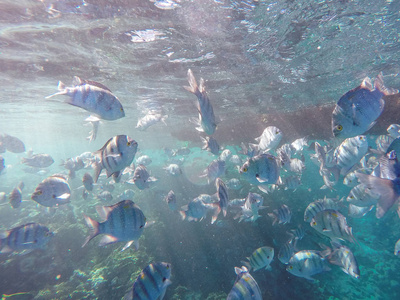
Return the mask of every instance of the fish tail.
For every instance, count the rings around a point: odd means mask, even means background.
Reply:
[[[383,80],[383,75],[381,71],[376,78],[374,82],[374,87],[386,96],[396,94],[400,91],[399,90],[385,87]]]
[[[211,224],[214,224],[217,219],[219,214],[220,214],[221,210],[220,204],[219,203],[216,203],[212,204],[212,205],[214,209],[215,210],[213,215],[212,217]]]
[[[186,212],[184,211],[179,211],[180,217],[181,215],[182,220],[185,220],[186,218]]]
[[[85,220],[88,227],[89,227],[90,233],[88,237],[86,239],[82,246],[82,248],[92,239],[99,234],[100,234],[99,226],[99,222],[96,221],[85,215],[84,216]]]
[[[63,95],[67,94],[67,92],[65,84],[60,81],[59,80],[58,87],[59,92],[53,94],[45,97],[45,99],[48,99],[53,97],[54,96],[59,95]]]
[[[272,219],[273,217],[273,221],[272,225],[276,225],[275,224],[278,220],[278,218],[276,214],[274,213],[268,213],[268,217],[269,215]]]
[[[196,80],[191,69],[188,69],[188,74],[187,72],[188,77],[188,81],[190,86],[185,86],[184,88],[188,91],[196,95],[200,93]]]

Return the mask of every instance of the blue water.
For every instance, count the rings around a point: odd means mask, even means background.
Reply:
[[[8,194],[22,181],[25,185],[22,193],[23,203],[15,210],[7,202],[0,206],[0,230],[8,230],[31,221],[46,225],[55,235],[46,248],[27,253],[0,254],[0,294],[13,295],[6,299],[121,299],[129,289],[142,269],[156,261],[170,262],[172,266],[171,282],[164,299],[225,299],[236,280],[234,269],[258,247],[274,246],[275,256],[270,269],[251,272],[266,299],[399,299],[399,259],[393,254],[395,242],[400,238],[399,219],[396,212],[397,204],[381,219],[375,218],[375,209],[361,219],[347,217],[347,206],[342,211],[353,231],[357,244],[346,243],[357,259],[361,274],[359,279],[352,278],[333,265],[331,271],[315,275],[315,282],[291,275],[277,258],[278,251],[288,238],[287,231],[301,224],[306,228],[306,236],[298,244],[298,250],[321,250],[319,243],[329,245],[329,239],[320,235],[303,220],[304,209],[313,201],[324,198],[346,197],[351,189],[340,182],[331,190],[322,190],[323,181],[311,159],[315,149],[306,147],[303,153],[306,167],[301,177],[302,185],[294,191],[281,187],[267,194],[242,179],[235,164],[228,163],[222,181],[237,177],[243,186],[240,190],[229,190],[229,199],[245,198],[250,191],[262,194],[266,207],[256,223],[235,220],[236,211],[229,209],[226,217],[220,215],[216,224],[211,224],[211,212],[200,222],[189,222],[170,210],[163,199],[171,189],[175,192],[179,209],[201,194],[215,194],[215,184],[200,176],[211,161],[218,158],[203,149],[199,133],[189,119],[197,116],[195,97],[183,88],[187,84],[187,69],[191,69],[198,80],[203,77],[215,114],[220,120],[214,136],[223,149],[229,149],[244,161],[248,158],[239,152],[241,143],[253,143],[267,126],[278,126],[284,134],[280,145],[308,136],[310,145],[315,141],[323,143],[331,137],[330,118],[334,105],[343,94],[359,85],[366,76],[375,78],[382,70],[387,87],[399,88],[399,17],[400,1],[174,1],[47,1],[0,1],[0,133],[15,136],[25,143],[25,153],[0,153],[7,167],[0,175],[0,191]],[[139,143],[137,156],[148,155],[153,161],[146,169],[159,180],[143,191],[125,182],[130,176],[125,174],[112,192],[113,200],[108,203],[97,198],[108,179],[103,175],[86,201],[82,197],[82,177],[85,172],[93,173],[91,166],[76,172],[76,177],[67,179],[72,191],[70,204],[49,211],[30,199],[37,185],[48,176],[56,173],[69,174],[60,161],[100,149],[108,139],[119,134],[127,134]],[[136,192],[132,200],[140,206],[148,220],[156,222],[144,230],[137,252],[132,247],[122,252],[123,242],[100,248],[97,237],[85,247],[81,247],[89,232],[82,214],[100,221],[95,209],[96,205],[113,205],[119,201],[118,196],[127,188]],[[90,115],[86,110],[64,104],[65,96],[44,99],[57,91],[58,80],[69,86],[74,75],[105,84],[121,100],[127,117],[114,121],[101,121],[96,141],[89,143],[86,139],[91,129],[84,120]],[[367,133],[369,146],[376,149],[375,140],[379,134],[386,134],[387,124],[398,123],[398,95],[385,98],[387,107],[371,134]],[[56,163],[36,173],[27,172],[20,159],[28,156],[28,151],[51,154]],[[163,168],[170,164],[164,148],[177,149],[188,147],[190,152],[181,164],[182,174],[177,176],[168,175]],[[135,128],[137,120],[153,109],[167,115],[166,124],[158,123],[141,132]],[[268,214],[283,204],[289,205],[293,215],[289,224],[273,226]]]

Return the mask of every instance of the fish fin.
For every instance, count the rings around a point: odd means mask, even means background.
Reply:
[[[197,95],[198,92],[199,94],[199,89],[195,78],[191,69],[188,69],[188,74],[187,72],[188,80],[190,86],[185,86],[184,88],[188,91],[192,93]]]
[[[99,243],[99,246],[105,246],[110,244],[115,243],[119,241],[119,239],[113,236],[109,235],[105,235],[104,238],[103,236]]]
[[[263,179],[265,178],[258,176],[260,175],[256,175],[256,178],[259,183],[268,183],[268,179]]]
[[[268,213],[268,216],[272,218],[273,218],[273,222],[272,225],[276,225],[275,224],[278,220],[278,219],[275,213]]]
[[[360,86],[362,88],[369,89],[367,90],[373,91],[373,86],[370,78],[369,77],[365,77]],[[377,79],[379,76],[378,74],[378,76]],[[376,79],[375,80],[376,82]]]
[[[386,96],[396,94],[399,92],[397,89],[388,88],[384,86],[383,79],[383,75],[381,71],[376,78],[374,82],[374,87]]]
[[[134,241],[133,240],[128,242],[127,242],[123,248],[122,248],[121,252],[125,250],[131,246]]]
[[[138,250],[139,248],[139,240],[135,240],[134,243],[135,249]]]
[[[156,223],[156,221],[147,221],[145,224],[144,228],[148,228],[152,226],[152,225]]]
[[[215,211],[212,217],[211,224],[214,224],[217,219],[219,214],[221,211],[221,209],[218,203],[214,203],[212,206],[214,207]]]
[[[185,220],[186,218],[186,211],[179,211],[180,217],[181,215],[182,220]]]
[[[13,252],[14,250],[7,245],[1,249],[0,253],[5,254]]]
[[[84,216],[85,220],[90,232],[89,236],[88,236],[82,246],[82,248],[92,239],[99,234],[100,234],[99,226],[99,222],[96,221],[85,215]]]
[[[71,195],[70,193],[65,193],[61,195],[56,197],[56,199],[65,200],[69,199]]]
[[[48,99],[54,97],[52,96],[61,95],[65,95],[69,92],[67,92],[65,84],[60,81],[59,80],[58,87],[59,92],[53,94],[45,97],[45,99]]]
[[[98,118],[98,117],[90,115],[90,116],[85,119],[84,121],[89,122],[97,122],[101,120],[101,119]]]
[[[112,211],[113,207],[114,206],[96,206],[96,210],[102,220],[106,220],[108,216],[108,214]]]
[[[373,127],[377,122],[378,121],[372,121],[374,122],[370,122],[372,123],[368,126],[367,131]]]
[[[94,170],[94,174],[93,179],[96,184],[98,180],[98,179],[103,168],[101,164],[102,163],[96,162],[95,161],[92,165],[92,166]]]
[[[11,231],[0,231],[0,240],[7,238],[10,232]],[[7,202],[6,204],[8,204]],[[0,242],[1,244],[1,240]]]
[[[383,217],[386,213],[393,205],[399,197],[394,189],[393,183],[391,180],[360,173],[355,173],[360,182],[365,185],[367,189],[368,189],[374,194],[380,195],[376,208],[376,216],[378,219]]]
[[[241,261],[241,264],[247,267],[247,269],[251,270],[251,266],[249,262],[250,261]],[[249,257],[247,257],[245,258],[249,260]]]
[[[114,178],[118,178],[119,176],[121,171],[114,172],[110,173],[106,170],[107,177],[113,176]],[[117,177],[114,177],[115,176]]]
[[[80,77],[76,76],[74,76],[72,81],[72,85],[75,86],[79,86],[85,84],[85,83]]]
[[[204,137],[200,136],[200,138],[202,141],[204,145],[202,145],[204,146],[200,149],[205,150],[207,149],[207,144],[208,142]]]

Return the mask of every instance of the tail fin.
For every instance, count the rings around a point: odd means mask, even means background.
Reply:
[[[96,162],[93,163],[92,166],[94,170],[94,176],[93,178],[95,183],[97,183],[99,177],[102,170],[102,166],[101,163],[96,161]]]
[[[274,219],[273,220],[272,226],[273,225],[277,224],[275,223],[278,222],[278,218],[276,214],[274,213],[268,213],[268,217],[269,216]]]
[[[65,84],[60,81],[59,80],[58,87],[59,92],[53,94],[46,97],[44,98],[47,99],[52,98],[54,96],[59,95],[63,95],[67,94],[67,92]]]
[[[90,233],[89,235],[82,246],[82,248],[92,239],[99,234],[100,234],[99,227],[99,222],[96,221],[85,215],[84,216],[84,217],[88,227],[89,227]]]
[[[386,96],[396,94],[400,92],[396,89],[388,88],[384,86],[383,79],[383,75],[381,71],[376,78],[374,82],[374,87],[381,92]]]
[[[181,215],[182,220],[185,220],[186,218],[186,212],[184,211],[179,211],[180,217]]]
[[[196,80],[191,69],[189,69],[187,74],[188,76],[188,81],[190,86],[185,86],[184,88],[188,91],[196,95],[199,93],[200,93]]]
[[[217,203],[213,203],[212,205],[214,210],[215,210],[212,217],[211,224],[214,224],[217,219],[219,214],[220,214],[221,210],[221,208],[219,202]]]

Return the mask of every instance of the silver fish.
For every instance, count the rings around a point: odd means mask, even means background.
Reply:
[[[144,268],[135,281],[132,288],[123,298],[123,300],[163,300],[167,287],[172,283],[170,279],[171,275],[171,264],[163,262],[158,263],[153,263]]]
[[[242,268],[235,267],[235,272],[237,276],[235,283],[228,295],[226,300],[250,299],[253,300],[262,300],[262,295],[259,287],[257,283],[254,279],[250,274],[248,270],[244,265]]]
[[[166,125],[165,121],[168,117],[168,115],[163,115],[159,113],[151,111],[150,112],[145,115],[145,116],[138,120],[136,127],[137,128],[142,131],[144,131],[150,127],[150,126],[154,125],[159,122],[163,122]]]
[[[54,234],[46,227],[37,223],[29,223],[24,225],[19,226],[7,231],[0,233],[0,253],[10,253],[14,251],[24,251],[24,250],[29,252],[36,249],[44,249]]]
[[[328,198],[324,197],[324,199],[320,199],[313,202],[309,204],[305,210],[304,215],[304,221],[309,223],[317,214],[318,213],[324,210],[330,209],[337,210],[339,209],[339,200],[337,199]]]
[[[235,178],[232,178],[227,181],[226,182],[226,186],[229,188],[227,189],[238,190],[242,188],[242,185],[239,179]]]
[[[221,153],[218,159],[222,161],[227,162],[232,156],[232,152],[228,149],[224,149]]]
[[[286,205],[284,203],[283,205],[273,211],[273,213],[269,213],[268,215],[272,218],[273,218],[273,224],[271,225],[275,225],[276,223],[280,224],[284,224],[289,223],[292,215],[290,208]]]
[[[32,156],[27,158],[22,158],[21,162],[26,165],[37,168],[44,168],[48,167],[54,163],[54,159],[48,154],[36,154]]]
[[[374,205],[373,205],[369,207],[361,207],[354,205],[350,203],[348,209],[348,216],[352,217],[353,218],[361,218],[363,217],[374,208]]]
[[[97,194],[97,199],[104,201],[110,202],[114,199],[113,198],[112,194],[108,191],[105,191],[101,192],[98,196]]]
[[[387,128],[387,132],[389,133],[389,136],[395,139],[399,137],[400,137],[400,125],[398,124],[392,124]]]
[[[258,185],[261,184],[274,184],[278,181],[279,175],[280,170],[276,159],[273,155],[267,154],[261,154],[248,159],[239,170],[240,173],[249,183]]]
[[[71,191],[69,185],[67,181],[64,177],[57,175],[53,175],[43,180],[36,188],[34,192],[30,198],[40,204],[47,207],[55,207],[61,205],[66,204],[70,202]]]
[[[377,119],[381,114],[383,110],[385,102],[382,98],[383,96],[398,93],[398,90],[393,89],[389,89],[384,86],[382,73],[380,73],[374,81],[374,88],[372,85],[370,78],[366,77],[362,82],[361,85],[352,90],[351,90],[341,97],[335,107],[332,117],[332,131],[334,136],[345,138],[352,137],[363,134],[375,124]]]
[[[329,262],[336,265],[340,266],[343,272],[357,279],[360,277],[360,271],[355,257],[351,250],[346,246],[336,243],[333,242],[332,245],[333,247],[332,252],[328,257]]]
[[[331,271],[327,264],[327,260],[321,252],[312,250],[303,250],[294,254],[288,263],[286,270],[290,273],[296,276],[305,278],[309,280],[314,280],[313,275],[326,271]]]
[[[0,133],[0,140],[1,144],[5,147],[7,151],[14,153],[20,153],[25,152],[25,146],[23,142],[19,139],[16,137],[7,134],[1,135]]]
[[[139,239],[143,232],[143,231],[147,224],[146,219],[142,211],[135,203],[130,200],[125,200],[111,206],[100,206],[96,207],[97,212],[104,221],[100,223],[87,216],[84,216],[87,224],[90,230],[90,234],[86,239],[82,247],[83,247],[92,239],[98,235],[105,234],[105,236],[100,241],[99,246],[104,246],[113,243],[123,241],[128,243],[121,249],[124,250],[130,246],[134,241],[136,250],[139,248]]]
[[[177,209],[177,205],[175,193],[174,194],[173,190],[170,190],[165,198],[165,200],[169,207],[171,211],[176,211]]]
[[[213,213],[211,224],[212,224],[216,221],[219,214],[222,211],[224,217],[226,217],[228,204],[229,202],[228,190],[225,184],[220,178],[216,178],[216,186],[217,192],[218,202],[214,204],[215,210],[214,215]]]
[[[335,150],[334,155],[336,166],[339,168],[342,175],[346,175],[354,165],[358,163],[361,159],[368,151],[368,142],[366,136],[362,135],[354,137],[345,139]]]
[[[157,179],[153,177],[151,177],[147,170],[145,166],[141,165],[140,165],[138,166],[137,166],[134,172],[133,177],[132,179],[127,182],[129,183],[133,183],[141,190],[143,190],[150,187],[150,183],[156,181]]]
[[[259,150],[264,152],[274,150],[279,144],[283,136],[281,130],[274,126],[268,126],[268,127],[264,129],[263,133],[258,137],[255,139],[258,143],[257,145],[253,144],[252,145],[257,147]]]
[[[310,223],[311,227],[318,231],[320,233],[324,235],[329,237],[334,240],[338,239],[345,240],[352,242],[355,242],[352,232],[352,228],[347,225],[346,217],[336,210],[328,209],[329,210],[324,210],[316,214]]]
[[[171,164],[163,168],[167,173],[173,176],[177,176],[182,174],[182,171],[180,167],[178,166],[180,165],[175,164]]]
[[[206,92],[204,84],[204,80],[202,77],[200,80],[200,85],[198,86],[195,78],[191,70],[189,68],[188,73],[188,79],[190,87],[185,87],[186,90],[196,95],[198,101],[196,106],[199,113],[199,119],[193,122],[197,125],[196,130],[204,132],[208,135],[212,135],[215,131],[217,126],[214,113],[213,108]]]
[[[92,176],[88,173],[85,173],[83,176],[82,181],[83,185],[87,191],[91,192],[92,191],[93,191],[94,184],[94,180]]]
[[[278,259],[284,264],[288,264],[291,258],[294,254],[296,250],[296,246],[298,239],[296,238],[291,238],[284,244],[283,244],[279,251],[278,255]]]
[[[10,201],[9,202],[12,208],[19,208],[21,204],[22,200],[22,192],[20,187],[15,187],[9,195],[8,197]]]
[[[150,165],[152,161],[150,157],[146,155],[143,155],[139,157],[136,160],[136,164],[141,165],[139,164],[146,166]]]
[[[256,193],[253,193],[249,192],[242,206],[241,207],[241,211],[235,218],[235,219],[239,217],[240,217],[239,222],[243,221],[249,221],[254,222],[260,217],[259,213],[258,213],[260,209],[264,209],[263,202],[264,200],[262,196]]]
[[[204,138],[203,137],[199,137],[201,138],[203,142],[203,146],[202,149],[210,152],[215,155],[218,155],[219,153],[220,147],[218,143],[213,137],[208,137],[208,136]]]
[[[270,264],[272,261],[274,257],[274,248],[268,246],[264,246],[257,249],[252,253],[250,257],[247,257],[248,262],[241,262],[246,265],[250,271],[252,271],[250,270],[256,271],[263,268],[268,269]]]
[[[197,198],[195,198],[187,205],[183,206],[179,212],[182,218],[182,220],[195,221],[200,221],[205,218],[208,212],[209,211],[214,209],[214,207],[212,204],[204,203],[201,199]]]
[[[95,162],[94,165],[95,176],[93,177],[96,183],[97,181],[102,169],[106,169],[107,177],[109,177],[113,174],[119,175],[120,171],[129,166],[132,162],[134,158],[137,151],[138,145],[136,141],[125,135],[117,135],[107,141],[103,147],[93,154],[99,158],[99,162]]]
[[[57,95],[66,95],[70,98],[64,102],[68,103],[68,104],[79,107],[88,111],[105,120],[116,120],[125,116],[125,113],[121,103],[115,95],[113,95],[111,91],[103,85],[93,81],[85,81],[76,76],[72,87],[66,87],[60,80],[58,87],[59,92],[46,97],[47,99]]]
[[[217,159],[211,162],[204,171],[202,175],[199,177],[207,177],[208,183],[214,182],[215,181],[217,177],[222,176],[225,172],[225,165],[226,167],[225,161],[224,161]]]
[[[347,202],[360,207],[369,207],[377,204],[379,197],[379,195],[375,195],[370,192],[363,184],[360,184],[352,188],[347,198]]]

